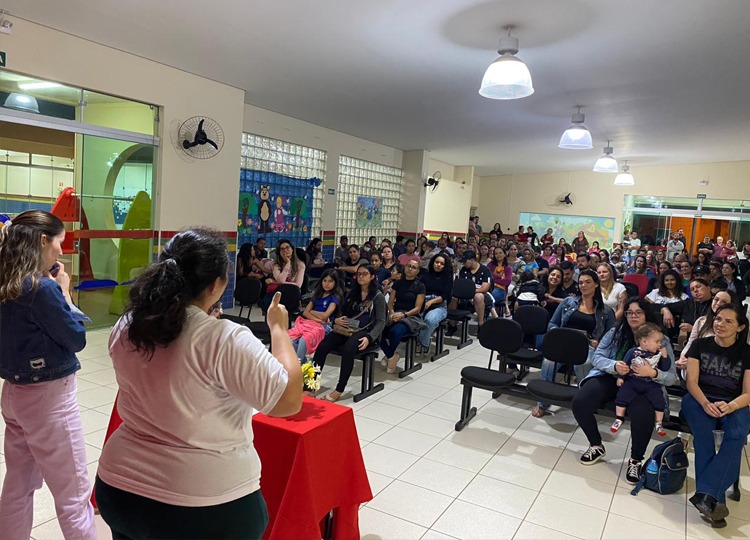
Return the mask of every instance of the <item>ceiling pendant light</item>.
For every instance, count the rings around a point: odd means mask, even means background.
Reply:
[[[633,175],[629,173],[629,166],[626,160],[622,167],[622,172],[616,176],[614,181],[614,185],[623,186],[630,186],[635,184]]]
[[[607,145],[603,150],[604,154],[596,162],[593,168],[593,172],[613,173],[617,173],[619,169],[617,161],[613,156],[613,148],[609,144],[609,139]]]
[[[488,67],[484,75],[479,92],[482,96],[491,99],[509,100],[522,98],[533,94],[534,90],[530,73],[526,65],[514,55],[518,53],[519,47],[519,42],[517,38],[510,35],[513,26],[506,26],[509,35],[499,39],[498,52],[501,56]]]
[[[580,106],[577,106],[578,111],[572,115],[572,124],[563,134],[559,143],[559,147],[565,149],[593,149],[592,138],[590,132],[583,124],[586,116],[580,112]]]
[[[26,112],[39,113],[39,108],[38,103],[35,97],[13,92],[8,95],[3,105],[5,108],[18,110]]]

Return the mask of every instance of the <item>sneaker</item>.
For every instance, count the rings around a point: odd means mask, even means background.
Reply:
[[[663,437],[667,435],[667,434],[661,422],[657,422],[655,426],[655,429],[658,435]]]
[[[581,464],[586,465],[591,465],[595,463],[605,456],[606,452],[603,446],[599,445],[600,446],[590,446],[583,454],[580,459]]]
[[[637,461],[633,459],[630,459],[627,466],[626,476],[626,480],[629,484],[633,485],[637,484],[640,479],[642,466],[642,461]]]
[[[617,433],[623,424],[622,420],[618,418],[613,423],[610,429],[611,433]]]

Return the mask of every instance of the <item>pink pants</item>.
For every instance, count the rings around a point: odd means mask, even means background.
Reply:
[[[59,525],[66,540],[93,540],[97,538],[92,507],[89,500],[91,490],[87,472],[84,437],[76,396],[76,377],[74,374],[60,379],[36,384],[15,385],[5,381],[2,390],[2,414],[6,424],[4,448],[7,469],[0,499],[0,536],[4,540],[29,540],[33,523],[33,493],[46,482],[54,498]]]

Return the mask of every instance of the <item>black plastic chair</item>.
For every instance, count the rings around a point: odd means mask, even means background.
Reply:
[[[471,407],[471,402],[473,387],[493,392],[493,397],[504,388],[513,385],[516,380],[514,375],[506,373],[504,367],[506,354],[518,351],[522,345],[524,334],[521,325],[515,320],[494,318],[485,322],[478,332],[478,338],[481,345],[490,350],[490,367],[486,368],[475,366],[469,366],[461,369],[461,383],[463,387],[463,391],[460,420],[455,424],[455,431],[461,431],[477,413],[476,407]],[[500,370],[491,370],[491,363],[496,352],[500,360]]]
[[[301,289],[294,284],[289,283],[279,284],[277,290],[281,295],[280,304],[284,305],[287,310],[289,317],[290,328],[294,319],[300,314],[301,298]]]
[[[252,306],[256,304],[261,297],[262,283],[260,280],[253,278],[243,278],[236,283],[233,297],[240,307],[239,317],[242,317],[243,308],[248,308],[247,318],[249,319]]]
[[[626,282],[621,282],[624,287],[625,287],[628,297],[628,298],[637,297],[639,296],[639,290],[638,286],[634,283]]]
[[[374,384],[374,367],[376,358],[380,350],[380,345],[376,343],[370,345],[363,351],[358,352],[354,358],[363,361],[361,385],[361,392],[353,396],[353,401],[358,402],[384,389],[384,383]],[[335,348],[332,353],[341,356],[341,351]]]
[[[509,353],[507,357],[508,362],[515,363],[521,366],[521,372],[518,378],[521,379],[527,375],[530,367],[541,368],[543,359],[544,358],[542,352],[536,348],[536,336],[546,334],[549,320],[549,312],[544,308],[540,306],[530,306],[521,306],[513,312],[513,320],[517,321],[521,326],[524,332],[524,342],[521,348],[517,352]]]
[[[415,363],[416,347],[418,337],[417,333],[408,335],[403,338],[403,342],[405,343],[405,358],[404,356],[405,368],[398,375],[399,378],[403,378],[421,369],[423,364],[419,363]]]
[[[447,323],[447,319],[443,319],[438,326],[435,332],[435,354],[430,357],[430,362],[433,362],[449,354],[450,350],[445,348],[445,331]]]
[[[575,366],[584,364],[588,360],[589,342],[587,335],[583,331],[567,328],[553,328],[546,333],[542,345],[542,352],[545,358],[555,363],[555,374],[559,364],[569,366]],[[577,386],[550,381],[538,380],[528,381],[526,388],[527,393],[538,401],[549,403],[570,408],[574,396],[578,390]]]
[[[455,321],[461,324],[461,333],[460,342],[456,348],[461,349],[471,344],[474,340],[469,338],[468,323],[472,314],[472,310],[460,309],[447,309],[447,320]],[[459,278],[454,281],[453,290],[453,298],[457,299],[459,303],[464,302],[469,302],[473,299],[476,292],[476,288],[475,284],[472,280],[464,278]]]

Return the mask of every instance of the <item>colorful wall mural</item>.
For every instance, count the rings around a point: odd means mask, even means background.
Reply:
[[[383,199],[380,197],[368,197],[358,196],[357,199],[356,226],[359,228],[382,228],[382,213]]]
[[[242,169],[241,173],[238,215],[238,247],[247,242],[254,242],[261,236],[265,238],[269,247],[273,248],[280,239],[289,239],[295,247],[306,247],[311,235],[313,191],[321,182],[318,178],[302,179],[289,177],[273,173]]]
[[[545,234],[548,228],[552,229],[556,244],[562,236],[569,244],[577,235],[578,231],[583,230],[590,244],[597,240],[601,248],[611,249],[614,238],[615,218],[602,217],[567,215],[521,212],[519,216],[519,225],[532,226],[540,237]]]

